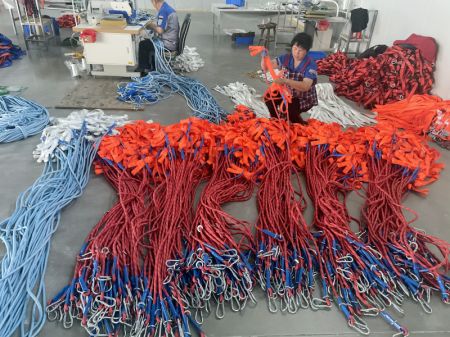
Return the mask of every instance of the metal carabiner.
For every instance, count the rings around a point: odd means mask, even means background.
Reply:
[[[296,294],[296,298],[297,306],[302,308],[305,309],[309,308],[309,301],[307,297],[305,296],[304,291],[300,291],[299,293],[297,290]]]
[[[398,291],[394,291],[388,290],[387,291],[392,297],[397,305],[401,306],[403,304],[404,298],[402,294]]]
[[[287,295],[285,296],[280,296],[279,301],[280,299],[280,308],[281,312],[284,312],[288,310],[288,300],[286,299]]]
[[[62,320],[63,315],[63,311],[61,306],[58,305],[53,308],[54,309],[49,309],[50,306],[46,308],[47,316],[49,321],[53,321]]]
[[[217,303],[216,312],[216,316],[219,320],[220,319],[224,318],[225,313],[224,302],[223,300]]]
[[[383,292],[379,292],[379,294],[381,297],[384,305],[388,307],[392,305],[393,303],[391,299]]]
[[[337,273],[342,276],[345,280],[350,281],[352,281],[353,272],[352,271],[345,268],[343,268],[337,267],[336,270]]]
[[[248,297],[254,305],[255,303],[256,305],[257,301],[252,291],[250,291],[246,294],[248,294]]]
[[[232,296],[230,300],[231,308],[232,311],[237,312],[241,311],[242,309],[239,298],[238,296]]]
[[[341,257],[337,259],[336,260],[337,263],[350,263],[354,262],[354,261],[353,257],[349,254],[346,255]]]
[[[378,316],[378,315],[380,311],[378,308],[374,307],[373,308],[361,309],[361,311],[364,315],[365,316]]]
[[[321,298],[312,298],[310,302],[311,308],[312,309],[316,311],[319,310],[325,309],[327,310],[331,308],[331,303],[328,303],[325,299]],[[327,297],[329,296],[325,297],[323,298],[329,298]]]
[[[70,310],[65,312],[64,311],[62,322],[63,320],[63,327],[67,329],[71,328],[73,325],[73,318],[71,313]]]
[[[298,311],[298,307],[296,303],[295,298],[292,294],[291,296],[288,296],[288,312],[292,314],[294,314]]]
[[[201,309],[196,309],[195,312],[194,318],[197,323],[201,325],[202,325],[204,321],[203,312]]]
[[[427,302],[422,299],[418,297],[417,296],[413,296],[413,300],[415,297],[416,301],[418,301],[425,313],[430,314],[433,312],[432,307]]]
[[[370,334],[370,330],[366,323],[358,316],[356,315],[354,315],[352,320],[350,320],[348,321],[348,325],[355,330],[364,335],[368,335]]]
[[[268,296],[268,308],[271,313],[276,313],[278,310],[277,303],[276,305],[276,300],[275,296]]]

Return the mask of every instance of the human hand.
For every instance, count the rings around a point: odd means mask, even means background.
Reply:
[[[287,80],[284,78],[276,78],[278,79],[274,79],[274,83],[282,85],[287,84]]]

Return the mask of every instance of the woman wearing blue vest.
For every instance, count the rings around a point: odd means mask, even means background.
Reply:
[[[291,52],[280,56],[272,60],[272,66],[276,69],[283,71],[284,77],[275,80],[275,83],[287,85],[292,93],[292,102],[288,106],[288,118],[291,123],[305,123],[300,114],[307,111],[313,106],[318,104],[317,99],[317,95],[315,86],[317,82],[317,66],[314,60],[307,54],[312,45],[312,38],[305,33],[296,34],[291,42]],[[284,100],[280,97],[273,100],[266,100],[266,104],[272,117],[279,117],[284,118],[287,116],[279,116],[278,109],[279,106]],[[261,62],[261,66],[264,71],[267,71],[263,62]]]

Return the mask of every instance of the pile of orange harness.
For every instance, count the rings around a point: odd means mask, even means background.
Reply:
[[[450,148],[450,100],[442,100],[439,96],[425,95],[415,95],[405,100],[384,105],[378,105],[373,109],[377,114],[377,118],[379,127],[383,127],[387,125],[401,129],[407,130],[418,135],[430,135],[432,139],[442,146],[448,149]]]
[[[338,124],[326,124],[313,120],[307,125],[294,124],[290,125],[281,120],[257,118],[243,106],[238,106],[236,111],[228,117],[227,121],[218,125],[200,119],[190,118],[168,126],[140,121],[124,126],[120,131],[120,136],[105,137],[99,150],[99,156],[123,166],[135,174],[144,169],[150,170],[155,178],[163,176],[170,162],[171,154],[169,148],[183,155],[200,152],[205,163],[213,165],[219,152],[230,153],[237,159],[236,163],[231,164],[227,171],[250,178],[255,177],[264,170],[265,161],[264,150],[268,138],[281,150],[285,150],[288,143],[292,162],[302,170],[305,165],[305,154],[308,147],[320,145],[327,146],[338,166],[344,180],[356,187],[368,180],[367,163],[367,155],[373,155],[372,147],[376,146],[382,151],[384,159],[413,171],[418,170],[417,178],[409,188],[416,190],[438,179],[443,164],[436,163],[440,153],[429,146],[423,138],[413,132],[401,130],[385,125],[343,130]],[[185,136],[189,131],[189,139]]]
[[[361,104],[366,108],[371,108],[376,104],[384,104],[403,99],[414,94],[426,94],[431,90],[433,82],[433,66],[423,58],[419,49],[413,50],[394,46],[387,49],[384,53],[377,56],[364,59],[351,59],[341,52],[334,53],[317,62],[319,74],[328,75],[331,81],[335,83],[335,93]]]
[[[294,313],[301,308],[330,308],[334,302],[351,328],[367,335],[370,331],[363,317],[378,315],[402,335],[407,336],[409,331],[391,316],[390,309],[399,310],[404,298],[409,297],[426,307],[432,290],[440,291],[443,302],[448,303],[450,296],[449,260],[450,244],[414,229],[403,215],[401,202],[406,191],[419,189],[437,179],[443,166],[437,163],[439,153],[428,146],[424,138],[412,132],[377,126],[343,131],[338,124],[324,124],[313,120],[307,125],[290,125],[284,120],[256,118],[247,108],[241,106],[220,125],[192,117],[169,126],[139,121],[119,128],[119,134],[105,137],[100,145],[95,171],[104,175],[117,191],[118,201],[101,219],[86,239],[78,256],[73,278],[49,303],[47,310],[51,319],[60,320],[68,328],[77,318],[90,335],[118,336],[122,332],[146,336],[191,336],[191,327],[202,337],[203,313],[214,311],[222,319],[227,305],[234,311],[242,311],[248,302],[254,302],[253,289],[257,283],[266,294],[269,310]],[[256,188],[258,218],[254,226],[231,216],[221,207],[230,202],[249,200]],[[362,187],[363,183],[367,193],[358,234],[351,229],[352,218],[346,209],[346,195],[353,189]],[[306,190],[313,204],[314,214],[312,223],[308,225],[303,216],[306,204],[300,181],[301,174],[306,178]],[[193,203],[200,182],[207,182],[197,203]],[[441,256],[435,255],[430,246],[437,247]]]

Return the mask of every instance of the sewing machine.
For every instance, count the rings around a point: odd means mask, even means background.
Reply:
[[[109,13],[110,10],[126,12],[130,17],[133,13],[133,9],[136,10],[136,5],[130,2],[126,1],[115,1],[95,0],[90,0],[88,8],[91,14],[102,15]]]

